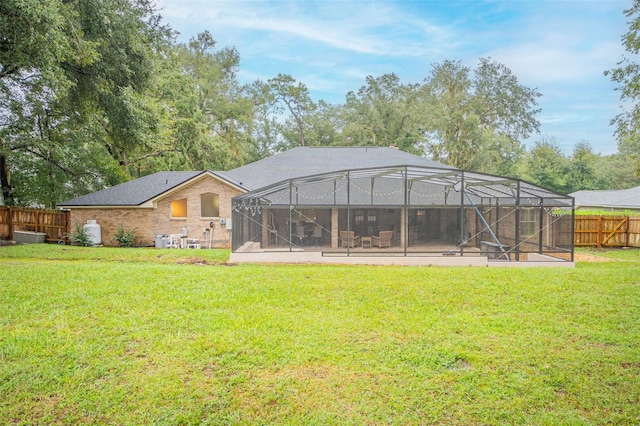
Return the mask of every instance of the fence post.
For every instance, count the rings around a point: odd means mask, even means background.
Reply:
[[[66,210],[65,213],[65,231],[63,237],[65,240],[66,242],[66,238],[71,232],[70,216],[71,212],[70,210]]]
[[[603,246],[601,244],[602,240],[602,216],[598,216],[597,225],[597,247],[600,248]]]
[[[12,216],[13,214],[12,209],[13,208],[9,207],[7,213],[8,211],[8,217],[7,219],[9,232],[7,233],[9,234],[8,236],[9,240],[13,240],[14,237],[13,232],[14,231],[13,228]]]
[[[627,215],[625,215],[625,228],[624,243],[624,247],[628,247],[629,245],[629,216]]]

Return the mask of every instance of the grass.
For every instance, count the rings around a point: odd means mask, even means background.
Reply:
[[[580,209],[575,211],[575,215],[578,216],[630,216],[634,217],[640,215],[640,212],[636,210],[618,210],[616,211],[599,209],[585,210]]]
[[[640,262],[640,249],[636,248],[626,248],[600,249],[593,247],[582,247],[580,248],[576,248],[576,253],[584,253],[616,260],[620,260],[634,262]]]
[[[385,424],[636,424],[640,416],[640,251],[619,262],[579,263],[575,269],[386,267],[358,266],[221,266],[229,252],[138,249],[83,248],[39,245],[0,247],[0,416],[6,423],[31,424]]]
[[[145,248],[133,248],[99,247],[58,246],[45,244],[27,244],[4,247],[0,247],[0,259],[18,259],[64,261],[74,261],[140,263],[168,264],[185,263],[214,265],[225,263],[228,259],[230,251],[226,250],[160,250]]]

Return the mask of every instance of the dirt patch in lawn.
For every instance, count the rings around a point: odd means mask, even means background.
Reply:
[[[574,260],[576,261],[589,262],[610,262],[615,260],[613,259],[587,253],[576,253],[578,252],[574,253]]]

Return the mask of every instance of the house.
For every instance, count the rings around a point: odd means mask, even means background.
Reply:
[[[558,209],[572,209],[574,199],[520,180],[460,170],[392,148],[370,147],[299,147],[229,171],[161,172],[61,203],[59,207],[71,210],[71,223],[84,223],[88,220],[96,220],[101,224],[104,244],[115,244],[113,236],[119,225],[136,230],[142,244],[152,245],[157,236],[175,234],[211,247],[231,247],[234,253],[314,253],[323,257],[362,257],[378,255],[401,257],[433,256],[490,258],[494,260],[529,260],[542,258],[573,259],[572,215],[557,214]]]
[[[182,234],[185,227],[189,239],[194,238],[211,241],[211,247],[231,247],[231,199],[235,196],[275,183],[281,180],[348,168],[356,162],[359,166],[368,167],[403,164],[444,167],[438,163],[391,148],[307,148],[299,147],[229,171],[168,171],[160,172],[60,203],[57,207],[70,210],[72,226],[96,219],[101,226],[104,245],[117,245],[113,238],[119,226],[136,230],[141,245],[154,245],[156,235]]]
[[[138,245],[155,245],[155,236],[166,235],[184,235],[186,238],[211,241],[211,247],[230,247],[230,231],[225,224],[220,224],[220,219],[231,218],[231,198],[246,192],[247,189],[229,179],[209,171],[166,171],[153,174],[57,204],[59,208],[70,210],[71,229],[90,220],[96,220],[101,227],[103,245],[117,245],[114,237],[119,227],[136,231]]]
[[[621,211],[635,211],[640,212],[640,186],[623,190],[583,190],[575,192],[569,195],[575,198],[575,209],[588,210],[594,209],[598,210]]]

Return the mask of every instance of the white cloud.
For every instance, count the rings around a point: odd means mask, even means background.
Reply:
[[[280,73],[289,74],[307,85],[317,101],[321,97],[331,102],[342,102],[347,90],[356,90],[365,83],[365,76],[394,72],[406,83],[421,82],[429,73],[431,64],[445,59],[462,60],[466,65],[475,66],[479,57],[488,57],[507,66],[524,86],[538,88],[543,95],[540,99],[542,132],[574,143],[591,135],[606,146],[613,146],[609,121],[617,112],[617,94],[602,71],[615,67],[623,52],[619,39],[627,28],[622,11],[631,5],[630,0],[588,1],[514,1],[504,0],[480,2],[402,1],[253,1],[159,0],[158,5],[164,9],[161,13],[172,27],[181,32],[184,40],[207,28],[221,46],[236,46],[241,56],[240,81],[266,80]]]
[[[245,33],[255,37],[257,32],[271,40],[277,41],[279,37],[292,37],[338,49],[356,53],[383,56],[419,56],[446,49],[453,38],[447,28],[435,25],[425,20],[406,14],[394,6],[392,2],[375,3],[375,8],[360,2],[329,2],[323,3],[311,10],[296,2],[205,2],[161,0],[158,5],[164,9],[162,15],[169,21],[188,23],[188,27],[211,27],[215,38],[217,32],[224,33],[229,30],[237,34]],[[317,2],[310,2],[317,6]]]

